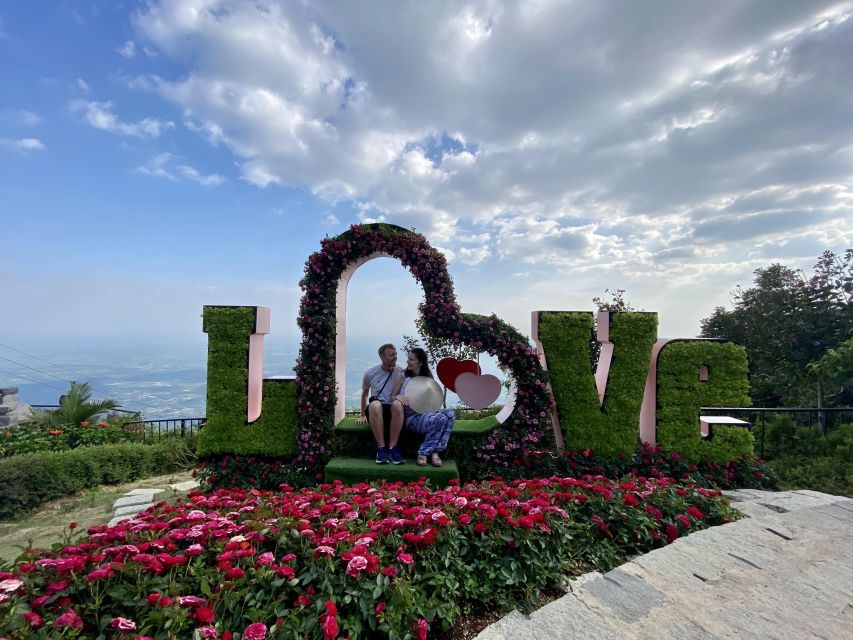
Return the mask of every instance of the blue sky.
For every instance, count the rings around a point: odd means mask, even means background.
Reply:
[[[384,220],[419,230],[447,254],[463,310],[500,315],[527,334],[533,309],[588,309],[605,288],[624,288],[635,307],[660,313],[661,336],[695,336],[700,322],[758,267],[777,261],[809,269],[822,250],[850,248],[853,199],[853,8],[849,2],[651,2],[626,4],[547,2],[255,3],[224,0],[153,0],[146,2],[14,2],[0,6],[0,217],[2,221],[0,334],[10,344],[55,344],[100,336],[140,343],[199,340],[203,304],[254,304],[272,307],[272,331],[289,347],[298,345],[295,322],[302,266],[325,234],[335,235],[354,223]],[[351,283],[349,335],[366,339],[409,333],[420,293],[408,273],[386,260],[365,265]]]

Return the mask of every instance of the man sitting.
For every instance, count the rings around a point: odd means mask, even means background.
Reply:
[[[386,464],[390,461],[394,464],[403,464],[405,460],[397,449],[397,445],[404,421],[404,414],[402,405],[391,400],[392,390],[403,381],[403,372],[396,366],[397,354],[394,345],[389,343],[381,346],[378,350],[381,363],[367,370],[363,377],[360,414],[356,421],[361,425],[369,421],[377,446],[376,464]],[[389,423],[389,447],[385,443],[385,423]]]

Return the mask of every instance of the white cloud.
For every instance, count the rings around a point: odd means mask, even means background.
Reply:
[[[132,58],[136,56],[135,42],[128,40],[120,47],[116,49],[117,53],[125,58]]]
[[[160,153],[143,165],[136,168],[137,172],[145,175],[163,178],[174,182],[183,181],[190,181],[205,186],[218,186],[227,181],[225,177],[216,173],[205,175],[190,165],[182,162],[174,155],[170,153]]]
[[[12,126],[36,126],[42,122],[42,118],[35,113],[25,110],[4,110],[0,112],[0,124]]]
[[[325,226],[334,227],[340,225],[340,220],[334,213],[330,213],[324,218],[323,223]]]
[[[472,266],[478,265],[487,259],[491,254],[489,247],[484,246],[473,248],[463,247],[458,250],[458,257],[460,262],[467,265]]]
[[[82,100],[74,100],[69,103],[69,108],[76,113],[83,113],[88,123],[95,128],[123,135],[138,137],[148,137],[155,138],[160,136],[163,131],[174,128],[174,123],[149,117],[134,123],[121,122],[113,112],[113,103]]]
[[[177,165],[177,172],[185,179],[195,182],[204,186],[219,186],[225,182],[224,176],[215,173],[207,175],[204,175],[200,173],[192,166],[185,164]]]
[[[43,150],[45,146],[39,139],[33,138],[8,139],[4,138],[0,138],[0,145],[22,152],[39,150]]]
[[[327,201],[351,200],[363,221],[382,220],[418,229],[467,265],[488,260],[547,264],[566,271],[610,270],[700,279],[697,262],[709,272],[728,274],[759,245],[770,250],[803,232],[849,244],[853,215],[848,88],[853,82],[851,3],[743,3],[732,0],[716,2],[712,16],[695,5],[673,2],[628,5],[615,13],[606,4],[510,3],[487,0],[460,5],[452,2],[406,5],[271,2],[261,5],[219,0],[214,10],[205,4],[151,2],[135,19],[139,38],[184,67],[172,77],[145,76],[132,82],[136,88],[155,92],[185,110],[184,126],[235,154],[244,180],[261,187],[278,185],[308,188]]]
[[[79,89],[84,92],[88,92],[90,91],[90,87],[88,83],[84,80],[82,78],[78,77],[76,80],[76,84]]]

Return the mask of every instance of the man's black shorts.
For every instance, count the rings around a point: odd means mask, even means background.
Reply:
[[[383,423],[387,428],[390,424],[391,420],[391,404],[387,403],[382,403],[382,409]],[[369,406],[368,408],[368,421],[369,419]]]

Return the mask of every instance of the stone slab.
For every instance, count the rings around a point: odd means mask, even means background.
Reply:
[[[181,492],[188,491],[196,488],[200,486],[196,480],[190,480],[183,482],[174,484],[170,484],[169,487],[175,491]]]
[[[114,510],[114,516],[124,516],[136,514],[140,512],[144,511],[152,505],[145,503],[147,504],[142,504],[120,507]]]
[[[120,522],[133,519],[132,516],[124,515],[120,516],[116,516],[112,518],[109,522],[107,526],[112,527],[120,523]]]
[[[144,504],[150,504],[153,500],[152,495],[148,494],[139,494],[135,495],[126,495],[116,500],[113,504],[113,509],[117,509],[121,507]]]
[[[135,495],[148,495],[152,496],[161,493],[165,491],[164,489],[154,488],[138,488],[132,490],[125,494],[126,496]]]
[[[665,594],[648,583],[641,577],[621,569],[617,568],[586,584],[578,595],[587,606],[604,608],[624,622],[632,622],[647,616],[655,609],[659,608],[665,603]],[[594,597],[595,601],[591,600],[589,596]]]

